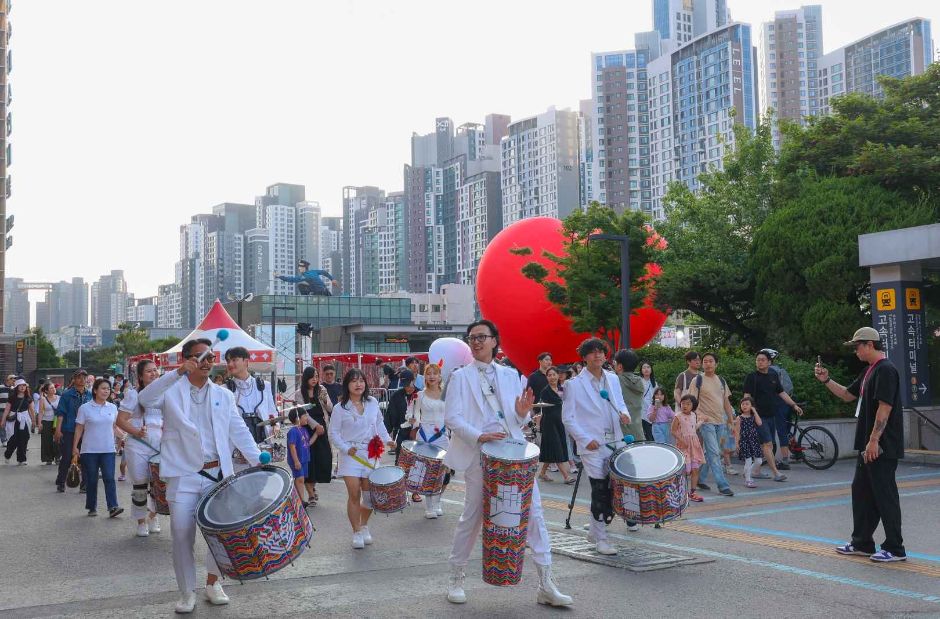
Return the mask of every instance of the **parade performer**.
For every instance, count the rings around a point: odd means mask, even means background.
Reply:
[[[445,410],[441,385],[442,381],[441,366],[431,363],[425,367],[424,376],[425,386],[411,406],[409,417],[417,427],[416,440],[422,441],[447,450],[450,444],[445,422]],[[449,471],[445,476],[441,494],[428,496],[425,511],[425,517],[429,519],[435,519],[444,514],[441,504],[442,493],[449,483],[451,475]]]
[[[340,455],[337,475],[343,478],[347,491],[347,515],[353,531],[352,547],[359,550],[373,541],[367,524],[373,511],[368,477],[375,463],[369,464],[367,448],[376,436],[390,448],[394,448],[395,444],[388,433],[376,398],[370,396],[366,377],[361,370],[354,368],[347,371],[342,383],[342,392],[339,403],[333,408],[329,429],[329,441],[338,448]]]
[[[138,404],[138,393],[157,378],[159,374],[156,364],[151,360],[142,360],[136,366],[137,388],[128,387],[120,403],[116,425],[128,435],[125,445],[125,453],[132,485],[131,510],[132,515],[137,521],[137,537],[147,537],[151,533],[161,533],[160,521],[148,492],[150,477],[149,458],[159,453],[162,434],[163,418],[162,412],[158,408],[144,409]]]
[[[331,286],[336,286],[339,284],[330,273],[324,270],[314,269],[310,269],[310,263],[305,260],[299,260],[297,269],[298,271],[298,276],[292,276],[276,275],[277,279],[287,282],[297,284],[298,293],[301,295],[326,296],[331,296],[331,291],[324,283],[322,278],[326,278],[331,282]]]
[[[308,466],[304,481],[309,503],[315,506],[318,500],[316,489],[316,483],[330,483],[332,472],[332,448],[327,434],[328,418],[334,407],[326,387],[319,383],[317,369],[309,365],[303,370],[300,387],[295,393],[293,399],[297,404],[307,404],[307,425],[311,431]]]
[[[445,458],[446,465],[464,474],[466,503],[456,528],[452,550],[449,559],[451,569],[447,597],[451,603],[464,603],[467,599],[463,587],[466,565],[482,529],[484,504],[483,475],[480,457],[482,443],[503,440],[508,436],[525,441],[521,428],[528,420],[535,398],[531,390],[523,391],[516,371],[493,362],[499,345],[499,335],[495,324],[487,320],[478,320],[468,326],[466,335],[475,362],[454,372],[448,383],[445,404],[445,424],[452,432],[452,442]],[[563,606],[572,604],[572,598],[559,592],[552,578],[550,540],[544,520],[537,482],[533,484],[526,543],[531,547],[539,576],[538,603]]]
[[[576,443],[585,472],[588,476],[591,487],[591,506],[590,539],[595,542],[597,553],[614,556],[618,552],[609,543],[606,527],[614,518],[609,475],[609,457],[612,452],[606,445],[616,446],[623,438],[622,426],[628,426],[633,421],[623,400],[618,375],[603,369],[609,350],[606,343],[598,338],[588,338],[579,345],[578,353],[585,363],[584,369],[574,378],[565,383],[563,417],[565,427]]]
[[[223,478],[233,474],[232,451],[236,446],[253,466],[259,463],[260,450],[242,419],[231,391],[208,382],[212,366],[211,341],[207,339],[194,339],[183,343],[182,354],[185,360],[180,368],[157,379],[138,394],[138,406],[147,409],[157,408],[162,411],[164,423],[161,447],[161,477],[166,480],[173,544],[172,549],[174,568],[181,596],[175,607],[177,613],[191,613],[195,606],[195,571],[194,548],[196,528],[195,510],[199,500]],[[217,605],[230,602],[219,581],[219,570],[211,554],[207,552],[206,561],[207,572],[206,593],[209,603]]]
[[[246,348],[238,346],[228,349],[224,356],[230,377],[226,384],[229,390],[235,394],[235,403],[246,425],[257,443],[261,443],[267,438],[266,429],[261,422],[278,415],[270,384],[259,377],[252,377],[248,370],[250,355]]]

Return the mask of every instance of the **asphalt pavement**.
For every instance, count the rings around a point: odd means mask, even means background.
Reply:
[[[559,588],[575,597],[574,607],[556,610],[535,604],[537,578],[531,558],[526,561],[523,582],[515,587],[497,588],[481,582],[479,549],[471,559],[467,582],[468,603],[459,607],[446,602],[447,556],[463,497],[463,485],[456,479],[444,496],[445,517],[426,521],[422,503],[393,516],[375,515],[369,525],[376,542],[362,551],[351,549],[351,532],[345,516],[345,489],[340,482],[319,486],[320,504],[309,511],[316,528],[313,543],[297,561],[264,581],[224,584],[232,602],[226,607],[210,607],[199,592],[196,617],[286,617],[314,613],[335,617],[733,617],[751,615],[822,617],[940,617],[940,468],[902,463],[898,470],[908,562],[880,566],[863,557],[842,557],[831,548],[846,541],[851,531],[850,484],[854,462],[842,460],[826,472],[795,465],[787,482],[760,481],[757,489],[746,489],[740,476],[731,478],[734,498],[703,491],[706,502],[691,506],[682,519],[655,530],[651,525],[631,534],[622,521],[611,524],[611,535],[628,553],[643,551],[688,557],[696,560],[665,569],[634,571],[555,554],[554,567]],[[58,495],[54,485],[55,468],[38,465],[38,441],[31,441],[31,465],[0,464],[0,520],[3,524],[3,560],[0,564],[0,617],[171,617],[178,596],[172,565],[169,521],[163,517],[163,533],[137,539],[130,512],[130,482],[118,482],[119,501],[128,511],[115,519],[85,516],[84,497],[74,489]],[[572,487],[558,483],[539,482],[549,529],[562,533]],[[580,527],[589,520],[587,494],[582,486],[568,534],[587,535]],[[197,542],[197,557],[206,551],[201,536]],[[202,582],[205,572],[201,564],[196,577]]]

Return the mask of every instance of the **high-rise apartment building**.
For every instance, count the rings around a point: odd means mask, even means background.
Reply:
[[[730,17],[726,0],[653,0],[653,11],[654,29],[666,44],[667,49],[680,46],[701,35],[722,27],[729,23]]]
[[[828,53],[820,61],[818,70],[820,109],[821,114],[830,114],[830,98],[846,93],[858,92],[881,98],[884,93],[877,80],[877,76],[904,77],[923,73],[934,57],[930,20],[920,18],[914,18],[878,31],[848,45]]]
[[[175,283],[162,285],[158,286],[158,294],[156,298],[156,326],[159,328],[176,329],[184,328],[182,320],[182,298],[179,285]]]
[[[213,207],[212,214],[217,220],[216,228],[206,233],[205,266],[206,298],[210,304],[216,298],[225,300],[229,294],[239,297],[246,295],[246,269],[247,231],[255,227],[256,217],[256,206],[248,204],[223,203]]]
[[[322,258],[320,246],[321,242],[321,208],[319,202],[313,201],[304,201],[296,205],[296,220],[295,229],[296,233],[295,246],[297,260],[305,260],[310,263],[310,268],[319,270],[322,266]]]
[[[92,325],[103,330],[113,330],[118,329],[118,325],[126,320],[126,311],[128,295],[126,282],[124,278],[123,270],[113,270],[107,275],[102,275],[97,282],[93,283],[91,287],[91,319]]]
[[[28,294],[28,290],[24,285],[23,278],[4,278],[3,298],[5,309],[3,327],[4,333],[24,333],[30,329],[30,308]]]
[[[342,261],[343,217],[322,217],[320,233],[321,268],[331,274],[339,282],[343,281]]]
[[[818,65],[823,53],[822,6],[812,5],[792,10],[776,11],[774,20],[761,24],[759,49],[760,83],[760,112],[772,110],[775,118],[803,122],[806,117],[819,113]],[[773,135],[774,146],[779,149],[780,137],[775,124]]]
[[[359,227],[356,233],[356,257],[359,268],[353,279],[353,286],[359,295],[372,295],[397,292],[405,289],[407,281],[407,230],[405,223],[404,192],[392,192],[387,195],[385,199],[368,208],[368,212],[360,212]]]
[[[551,106],[545,113],[513,122],[509,126],[509,135],[501,140],[501,160],[502,220],[503,228],[523,218],[542,216],[563,218],[580,207],[579,170],[579,138],[578,113],[567,109],[557,110]]]
[[[579,101],[579,140],[580,162],[580,200],[582,209],[586,209],[590,203],[597,200],[594,191],[594,172],[595,160],[594,156],[595,124],[595,103],[593,98]]]
[[[12,36],[12,28],[9,18],[12,0],[0,0],[0,232],[0,286],[4,286],[6,279],[6,251],[13,238],[6,235],[12,224],[12,219],[7,216],[7,200],[11,197],[12,181],[8,168],[12,163],[12,148],[10,142],[10,134],[12,130],[12,116],[9,109],[12,99],[12,95],[9,83],[9,75],[12,70],[12,52],[10,48],[10,40]],[[6,296],[5,289],[0,289],[0,324],[6,329],[7,322],[4,317]]]
[[[246,264],[245,283],[246,293],[261,294],[270,294],[269,290],[271,275],[271,270],[269,266],[269,231],[265,228],[252,228],[246,232]]]
[[[72,278],[71,282],[64,281],[51,284],[46,291],[44,300],[36,304],[36,325],[43,329],[44,333],[53,333],[66,326],[88,326],[88,287],[82,278]]]
[[[385,191],[373,186],[365,186],[359,187],[345,186],[343,190],[343,223],[342,290],[354,296],[363,294],[363,251],[361,234],[367,226],[369,218],[373,214],[377,206],[385,202]]]
[[[751,42],[751,28],[748,24],[733,23],[695,39],[652,61],[648,66],[650,101],[650,147],[652,211],[654,219],[663,217],[662,201],[670,181],[680,181],[693,190],[699,189],[698,176],[709,169],[721,169],[726,151],[734,146],[733,124],[740,123],[754,131],[757,121],[757,99],[756,51]]]
[[[141,326],[148,325],[152,327],[158,327],[158,297],[154,296],[134,300],[132,304],[127,307],[126,322],[136,325],[138,322]]]
[[[206,296],[206,241],[208,216],[193,216],[191,223],[180,226],[179,259],[175,266],[175,281],[179,286],[181,296],[182,328],[194,328],[207,310],[208,306]]]

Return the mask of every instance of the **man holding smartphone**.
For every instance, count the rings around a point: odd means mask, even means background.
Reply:
[[[858,419],[854,446],[859,452],[852,487],[852,503],[854,527],[851,542],[835,549],[839,554],[868,556],[872,561],[883,562],[906,561],[906,555],[901,530],[901,511],[896,476],[898,460],[904,457],[904,436],[900,392],[900,379],[898,371],[885,355],[879,333],[870,326],[857,329],[852,339],[844,344],[855,347],[856,356],[868,366],[850,386],[844,387],[832,380],[827,369],[818,362],[814,372],[817,379],[826,385],[829,391],[846,402],[858,400],[856,415]],[[885,541],[876,553],[873,536],[880,519],[885,532]]]

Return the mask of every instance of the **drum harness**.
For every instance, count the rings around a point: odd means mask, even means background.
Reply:
[[[251,412],[246,412],[240,403],[243,396],[253,391],[252,389],[244,390],[238,385],[234,378],[231,378],[226,381],[226,387],[236,395],[236,405],[240,412],[242,417],[257,442],[259,437],[257,429],[258,423],[262,420],[258,414],[258,409],[264,402],[264,394],[265,390],[263,378],[258,377],[253,377],[253,381],[257,390],[261,396]]]

